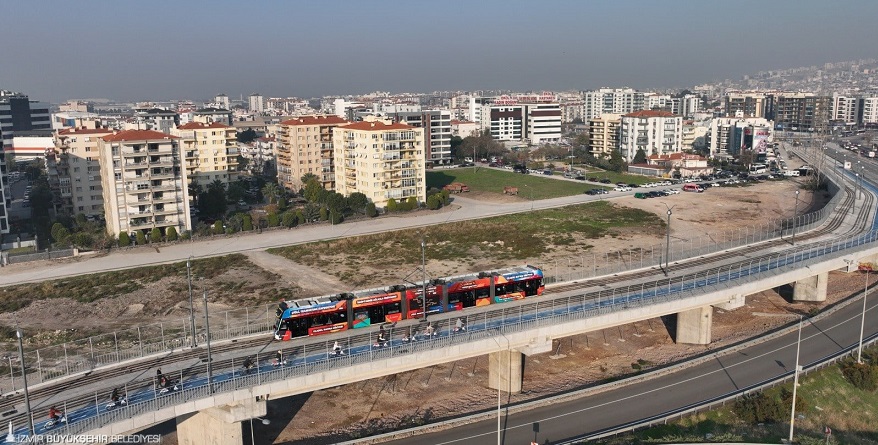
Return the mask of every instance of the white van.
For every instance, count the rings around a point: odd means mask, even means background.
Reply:
[[[786,170],[782,173],[787,177],[798,177],[800,176],[800,172],[797,170]]]

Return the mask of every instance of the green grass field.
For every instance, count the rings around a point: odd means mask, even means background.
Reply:
[[[441,188],[453,182],[461,182],[469,186],[472,191],[482,191],[502,194],[505,186],[519,187],[519,197],[530,200],[537,200],[581,194],[592,188],[602,188],[597,186],[580,182],[552,179],[546,176],[528,175],[517,173],[511,171],[486,168],[478,168],[475,172],[472,167],[452,169],[427,171],[427,187]]]

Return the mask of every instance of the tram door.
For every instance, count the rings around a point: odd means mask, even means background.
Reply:
[[[292,337],[296,337],[307,336],[309,333],[308,329],[309,325],[309,318],[293,318],[286,321],[287,327],[290,332]]]

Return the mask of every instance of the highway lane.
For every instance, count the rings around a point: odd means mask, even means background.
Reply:
[[[789,372],[794,369],[797,334],[796,330],[778,338],[735,352],[719,356],[705,363],[663,376],[585,397],[579,400],[553,403],[548,406],[502,416],[501,422],[505,429],[502,433],[501,444],[526,444],[535,439],[540,443],[555,443],[659,414],[731,392]],[[858,300],[817,321],[804,321],[800,364],[806,365],[858,341],[862,300]],[[387,442],[394,445],[411,444],[481,444],[497,442],[497,417],[455,428],[446,431]],[[869,305],[866,321],[866,336],[878,332],[878,310],[875,303]],[[535,435],[533,428],[535,422],[539,422],[539,433]],[[808,400],[810,404],[820,405],[820,400]]]

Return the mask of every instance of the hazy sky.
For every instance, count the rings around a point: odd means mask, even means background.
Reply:
[[[683,87],[770,69],[876,57],[878,1],[866,0],[606,1],[591,0],[347,1],[318,0],[302,1],[136,1],[132,0],[74,1],[0,0],[0,88],[25,92],[35,99],[57,102],[73,98],[104,98],[127,100],[183,98],[208,99],[221,92],[233,97],[258,91],[265,96],[311,96],[364,93],[377,90],[394,92],[473,89],[554,90],[631,86],[637,88]]]

